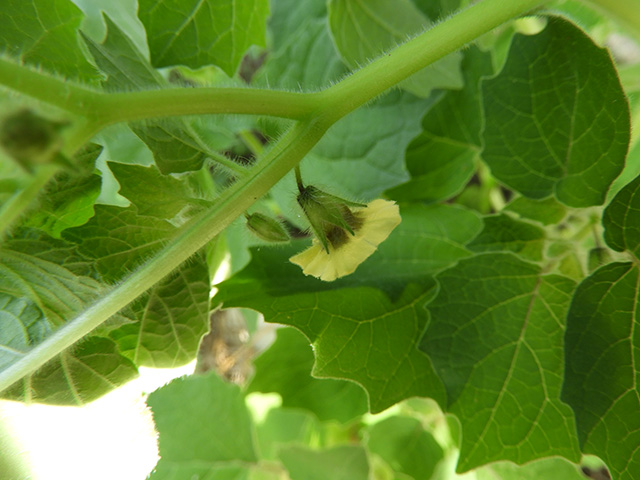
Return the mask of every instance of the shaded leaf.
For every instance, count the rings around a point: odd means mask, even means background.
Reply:
[[[506,205],[504,210],[518,214],[520,217],[536,221],[545,225],[550,225],[559,223],[564,219],[567,214],[567,208],[556,200],[553,196],[540,200],[532,199],[525,197],[517,197]]]
[[[484,229],[474,240],[467,245],[470,250],[478,253],[489,252],[510,251],[519,255],[523,258],[534,261],[542,261],[546,239],[545,231],[539,226],[515,219],[506,214],[498,214],[484,217]]]
[[[600,48],[576,26],[560,18],[550,17],[546,28],[539,34],[532,36],[517,35],[513,41],[507,62],[499,75],[482,83],[486,118],[483,156],[495,177],[527,197],[541,199],[553,194],[566,205],[580,207],[603,204],[607,189],[623,168],[629,141],[629,107],[608,51]]]
[[[361,446],[339,446],[321,451],[315,451],[300,447],[290,447],[280,452],[280,458],[288,472],[291,480],[325,480],[329,477],[333,480],[369,480],[369,466],[366,451]]]
[[[622,189],[614,198],[606,209],[604,213],[602,222],[605,228],[604,238],[609,246],[617,251],[624,251],[629,250],[636,258],[640,258],[640,195],[637,194],[640,189],[640,177],[638,177]]]
[[[194,69],[213,64],[218,66],[230,76],[234,74],[247,49],[252,45],[265,45],[265,25],[269,10],[268,0],[140,0],[139,4],[138,15],[145,27],[150,51],[152,64],[156,67],[165,67],[175,65],[184,65]]]
[[[3,397],[8,399],[57,405],[74,405],[81,406],[94,400],[117,387],[137,377],[137,368],[131,361],[120,355],[114,342],[103,337],[91,336],[86,338],[72,349],[62,353],[37,371],[21,380],[2,393]]]
[[[283,406],[307,410],[313,413],[322,421],[334,419],[343,423],[367,412],[367,402],[365,394],[359,386],[350,382],[332,379],[316,379],[311,376],[314,358],[309,342],[305,337],[293,328],[278,329],[276,342],[254,362],[256,371],[247,391],[275,392],[281,395]]]
[[[379,422],[369,429],[367,444],[369,451],[378,455],[397,472],[405,474],[416,480],[423,479],[430,479],[434,473],[436,465],[443,459],[444,453],[442,448],[429,432],[425,431],[422,425],[417,419],[409,417],[393,416]]]
[[[161,248],[166,241],[175,233],[176,228],[166,221],[155,217],[138,215],[134,206],[123,208],[98,204],[95,208],[95,216],[83,226],[65,230],[62,238],[77,244],[79,252],[86,256],[95,260],[95,267],[105,281],[117,281],[141,263],[147,257]]]
[[[134,323],[128,323],[110,332],[110,337],[117,342],[121,352],[138,365],[159,368],[172,368],[186,364],[195,358],[202,337],[209,329],[209,296],[210,290],[208,268],[202,255],[198,255],[192,260],[188,261],[158,283],[130,305],[129,310]]]
[[[102,44],[97,44],[85,35],[84,39],[99,68],[107,76],[102,86],[109,91],[143,90],[168,86],[166,82],[140,53],[126,34],[105,15],[105,21],[107,25],[107,34]],[[130,127],[145,143],[153,153],[156,164],[163,174],[196,170],[200,168],[208,152],[208,148],[199,137],[187,120],[180,118],[172,118],[133,123]]]
[[[365,3],[353,2],[346,0],[329,0],[329,21],[334,41],[342,57],[350,67],[355,68],[363,65],[411,37],[427,29],[431,22],[414,5],[410,0],[397,0],[393,2],[382,0],[370,0]],[[434,88],[460,88],[464,85],[460,71],[461,53],[456,52],[446,56],[400,83],[401,87],[416,95],[427,97]]]
[[[47,70],[64,75],[69,78],[87,82],[93,82],[99,80],[99,74],[83,54],[78,43],[77,30],[83,18],[82,12],[70,0],[4,0],[0,12],[0,50],[12,56],[19,57],[21,62],[36,67],[43,67]]]
[[[637,314],[640,297],[640,274],[636,265],[632,263],[614,263],[598,269],[579,285],[573,299],[567,320],[565,361],[566,370],[562,399],[572,407],[575,415],[580,443],[584,452],[597,455],[605,461],[615,478],[621,480],[631,480],[640,477],[640,462],[637,454],[640,443],[640,391],[637,385],[639,367],[637,351],[640,347],[639,327]]]
[[[431,316],[431,322],[420,347],[430,356],[447,389],[449,410],[457,416],[462,426],[462,441],[458,469],[464,471],[492,461],[508,460],[521,464],[549,455],[561,455],[573,461],[580,459],[572,414],[559,398],[563,372],[563,346],[564,320],[575,285],[570,279],[555,275],[542,275],[540,266],[522,261],[512,254],[480,254],[464,260],[437,276],[440,287],[438,295],[428,306]]]

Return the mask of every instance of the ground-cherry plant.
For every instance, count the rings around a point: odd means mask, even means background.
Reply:
[[[632,127],[640,125],[640,3],[634,0],[140,0],[4,0],[0,6],[0,390],[6,400],[80,406],[133,379],[141,367],[175,367],[199,359],[197,371],[148,395],[158,437],[160,458],[151,479],[447,479],[463,474],[476,479],[576,479],[603,474],[597,456],[619,480],[640,479],[640,136]],[[253,417],[244,400],[251,392],[278,393],[283,401],[264,418]],[[261,332],[255,312],[281,326],[272,345],[251,358]],[[234,311],[243,329],[236,351],[220,320]],[[201,366],[207,354],[215,356],[213,372]],[[209,328],[219,335],[203,349]]]

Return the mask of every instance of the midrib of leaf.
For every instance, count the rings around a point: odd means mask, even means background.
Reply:
[[[163,60],[167,51],[169,50],[177,38],[186,27],[195,17],[200,9],[202,5],[206,0],[198,0],[198,3],[196,5],[185,19],[184,21],[174,33],[170,41],[166,45],[159,57],[159,61]],[[155,10],[155,6],[151,11]],[[157,5],[160,3],[158,1]]]

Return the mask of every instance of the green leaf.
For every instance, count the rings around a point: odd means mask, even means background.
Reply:
[[[446,17],[453,13],[460,8],[461,0],[413,0],[413,2],[429,19],[438,20]]]
[[[120,185],[119,193],[133,203],[139,215],[169,219],[173,218],[186,207],[191,205],[189,189],[184,182],[172,176],[164,175],[154,166],[145,167],[137,165],[129,165],[112,162],[108,162],[109,167]]]
[[[91,144],[74,159],[75,172],[64,170],[48,183],[39,198],[40,202],[38,209],[26,217],[23,222],[24,226],[38,228],[55,238],[59,238],[63,230],[85,224],[94,214],[94,204],[100,193],[101,183],[101,177],[93,173],[95,162],[103,149],[99,145]]]
[[[77,30],[83,18],[82,12],[69,0],[4,0],[0,12],[0,50],[11,56],[19,57],[23,63],[61,74],[69,78],[86,82],[96,82],[100,75],[83,54],[78,43]]]
[[[177,379],[149,395],[147,403],[151,408],[159,438],[158,445],[161,458],[150,478],[154,480],[165,479],[206,478],[211,480],[245,478],[247,469],[258,460],[254,447],[253,424],[239,387],[225,382],[214,374],[210,373],[202,376],[194,375]]]
[[[411,176],[411,180],[387,192],[390,197],[399,201],[435,201],[448,198],[460,192],[474,173],[481,149],[482,107],[480,95],[480,78],[492,73],[491,58],[489,54],[481,52],[477,47],[471,47],[465,54],[462,64],[465,80],[464,90],[447,92],[425,115],[422,121],[423,131],[409,143],[406,153],[406,166]]]
[[[135,207],[123,208],[96,204],[94,217],[84,225],[63,231],[63,238],[77,244],[80,253],[95,260],[95,267],[105,281],[109,282],[118,280],[141,263],[149,255],[160,249],[164,242],[175,233],[176,228],[166,221],[155,217],[138,215]]]
[[[417,419],[409,417],[393,416],[381,421],[370,428],[367,445],[370,452],[378,455],[397,472],[408,475],[414,479],[430,479],[434,473],[436,465],[443,459],[444,451],[430,433],[425,430]]]
[[[34,337],[42,337],[42,331],[50,329],[48,325],[42,311],[34,302],[24,298],[14,297],[0,292],[0,323],[2,327],[0,331],[0,348],[2,352],[0,356],[0,370],[23,357],[29,348]]]
[[[330,185],[333,192],[340,196],[349,197],[362,203],[380,197],[383,191],[406,181],[408,177],[404,167],[404,152],[408,143],[420,130],[420,118],[433,101],[420,99],[412,95],[393,90],[369,106],[358,109],[332,126],[331,128],[302,163],[302,173],[306,183],[319,186]],[[286,210],[296,213],[290,217],[295,219],[298,211],[293,197],[290,192],[295,191],[295,179],[292,173],[282,181],[272,190]]]
[[[637,194],[640,189],[640,177],[638,177],[622,189],[614,198],[606,209],[604,213],[602,222],[605,227],[605,232],[604,237],[608,245],[616,251],[630,251],[636,258],[640,258],[640,213],[637,212],[640,208],[640,195]]]
[[[457,416],[462,426],[462,442],[458,470],[464,471],[492,461],[508,460],[521,464],[546,456],[560,455],[576,462],[580,458],[575,435],[575,425],[570,410],[559,400],[563,369],[563,348],[564,320],[575,285],[571,279],[555,275],[543,275],[539,266],[523,261],[510,253],[480,254],[463,260],[437,277],[440,287],[438,295],[428,306],[431,316],[431,322],[420,347],[430,356],[447,389],[449,411]]]
[[[328,86],[343,77],[348,71],[339,56],[331,39],[327,17],[326,0],[277,0],[272,2],[272,13],[269,24],[273,37],[272,52],[268,55],[265,64],[256,76],[254,83],[267,86],[272,88],[314,90]]]
[[[230,76],[235,73],[247,49],[252,45],[265,46],[265,25],[269,10],[268,0],[140,0],[138,15],[145,27],[153,65],[158,68],[176,65],[185,65],[194,69],[213,64],[218,66]]]
[[[302,409],[312,412],[322,421],[334,419],[342,422],[346,422],[367,411],[367,402],[365,394],[359,386],[350,382],[332,379],[318,379],[311,377],[314,357],[308,340],[294,328],[278,329],[276,342],[254,362],[256,372],[247,390],[251,392],[277,392],[282,398],[282,406]]]
[[[629,107],[608,51],[598,46],[576,26],[562,19],[550,17],[546,29],[534,36],[518,35],[514,38],[506,64],[498,76],[483,83],[486,124],[484,132],[484,159],[497,179],[530,198],[541,199],[553,194],[566,205],[580,207],[603,204],[608,187],[622,170],[629,142]]]
[[[321,451],[315,451],[300,447],[290,447],[281,451],[280,458],[288,471],[291,480],[325,480],[330,478],[334,480],[369,480],[369,465],[366,452],[361,446],[349,445],[335,447]]]
[[[121,352],[137,365],[159,368],[172,368],[186,364],[196,357],[201,338],[209,329],[209,296],[210,290],[208,268],[202,255],[198,255],[162,280],[129,306],[130,316],[135,322],[126,324],[110,332],[110,337],[117,342]]]
[[[523,221],[517,220],[506,214],[498,214],[484,217],[484,230],[471,242],[467,246],[471,251],[479,253],[490,252],[510,251],[519,255],[523,258],[534,261],[542,261],[546,238],[545,231],[539,226]]]
[[[166,81],[160,76],[140,53],[126,34],[105,15],[105,21],[107,25],[107,34],[102,44],[97,44],[85,35],[84,39],[99,68],[106,76],[103,86],[109,91],[142,90],[167,86]],[[153,153],[156,164],[163,174],[176,173],[199,169],[210,151],[187,120],[172,118],[145,121],[132,124],[131,128],[145,143]]]
[[[640,348],[639,325],[637,314],[640,297],[640,273],[634,263],[616,263],[601,267],[579,285],[568,313],[566,337],[566,370],[562,399],[572,407],[576,418],[579,440],[584,452],[597,455],[606,462],[614,477],[619,480],[632,480],[640,477],[640,463],[637,453],[637,447],[640,443],[640,393],[637,382],[640,366],[637,353]]]
[[[257,426],[257,431],[258,443],[262,458],[272,460],[276,460],[280,450],[287,445],[307,445],[312,443],[312,440],[320,435],[320,426],[318,421],[312,414],[295,409],[279,408],[274,408],[269,411],[264,421]]]
[[[5,391],[2,396],[8,399],[57,405],[74,405],[81,406],[94,400],[117,387],[137,377],[137,368],[131,361],[120,355],[114,342],[105,338],[93,336],[87,337],[72,349],[64,352],[45,365],[35,373],[24,378]]]
[[[518,466],[508,462],[503,462],[495,463],[486,467],[478,469],[475,473],[478,480],[585,480],[585,476],[580,471],[576,465],[572,464],[561,458],[546,458],[522,466]]]
[[[352,68],[357,68],[375,58],[411,37],[427,29],[430,25],[429,20],[414,5],[410,0],[397,0],[390,2],[383,0],[370,0],[365,3],[355,2],[347,0],[329,0],[329,22],[335,44],[345,62]],[[460,64],[462,59],[462,54],[458,52],[448,55],[403,81],[400,86],[413,94],[427,98],[433,89],[440,88],[456,89],[463,86]]]
[[[506,205],[504,210],[510,212],[514,212],[522,218],[536,221],[545,225],[551,225],[559,223],[564,219],[567,214],[567,208],[556,200],[553,196],[540,200],[531,199],[526,197],[517,197]]]

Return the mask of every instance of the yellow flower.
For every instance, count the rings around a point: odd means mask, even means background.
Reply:
[[[357,225],[353,228],[353,233],[341,229],[338,235],[334,229],[338,228],[334,224],[327,237],[340,239],[337,241],[330,241],[326,249],[319,240],[314,239],[312,247],[290,258],[290,261],[302,267],[304,274],[314,276],[326,281],[332,281],[336,279],[353,273],[362,262],[375,252],[378,245],[388,237],[391,232],[401,221],[398,207],[395,202],[378,199],[371,202],[365,207],[355,207],[349,210],[359,221],[350,223]]]

